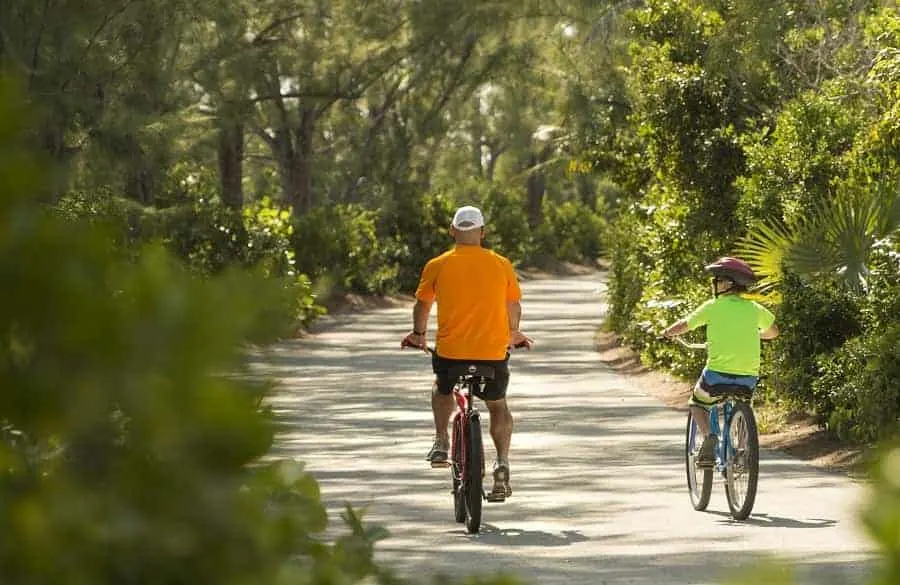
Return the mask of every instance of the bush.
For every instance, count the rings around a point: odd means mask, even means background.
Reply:
[[[808,406],[827,419],[834,408],[831,392],[819,392],[812,384],[821,374],[822,358],[840,348],[844,343],[862,332],[861,314],[858,297],[825,278],[806,282],[793,275],[787,275],[782,286],[783,300],[777,311],[776,320],[782,334],[771,343],[770,384],[799,407]]]
[[[47,213],[28,199],[39,187],[16,134],[9,95],[0,89],[0,246],[0,387],[0,421],[4,421],[0,449],[0,526],[5,541],[0,551],[0,582],[34,584],[151,582],[168,583],[352,583],[384,572],[372,563],[372,545],[384,533],[363,526],[352,512],[346,515],[351,529],[331,544],[322,536],[328,519],[315,480],[292,462],[261,463],[273,440],[274,420],[258,405],[269,386],[222,372],[243,371],[242,341],[268,342],[276,335],[261,316],[273,294],[273,283],[231,270],[204,280],[188,272],[158,246],[138,250],[125,259],[97,226]],[[21,442],[11,428],[29,438]]]
[[[524,197],[520,192],[510,189],[503,189],[491,186],[480,203],[485,216],[487,226],[486,230],[485,245],[505,256],[515,265],[519,265],[525,262],[531,257],[533,249],[532,235],[525,207]]]
[[[870,442],[894,437],[898,429],[897,422],[900,417],[900,386],[896,385],[900,377],[900,354],[896,351],[900,344],[900,321],[884,330],[873,330],[849,341],[832,355],[825,356],[818,362],[823,376],[813,381],[813,393],[818,396],[827,396],[833,408],[828,417],[828,427],[832,429],[842,438]]]
[[[456,203],[449,195],[439,192],[428,192],[421,194],[407,194],[403,197],[397,197],[380,214],[379,233],[384,234],[383,243],[386,255],[392,265],[396,266],[396,284],[399,289],[406,292],[414,291],[418,283],[422,269],[428,260],[450,248],[453,242],[448,232],[452,219]]]
[[[605,228],[605,223],[601,216],[580,201],[567,201],[560,204],[545,198],[543,204],[543,221],[536,230],[534,236],[534,253],[548,256],[557,259],[576,263],[595,264],[600,256]]]
[[[316,208],[295,219],[292,242],[296,255],[297,270],[315,279],[330,282],[347,291],[379,294],[396,290],[398,272],[397,265],[389,260],[390,249],[378,236],[376,230],[377,214],[360,206],[349,204]]]
[[[643,289],[642,270],[648,263],[642,252],[639,242],[639,233],[642,228],[639,220],[633,212],[624,213],[613,223],[607,235],[608,239],[607,245],[610,250],[611,269],[608,282],[608,291],[609,306],[606,318],[606,325],[613,331],[624,334],[631,320],[631,316],[642,295]]]

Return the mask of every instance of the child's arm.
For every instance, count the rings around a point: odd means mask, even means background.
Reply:
[[[689,327],[686,320],[682,319],[669,326],[662,334],[665,337],[669,338],[681,335],[689,331]]]
[[[766,340],[775,339],[779,334],[779,330],[777,326],[773,323],[770,327],[760,332],[760,338]]]

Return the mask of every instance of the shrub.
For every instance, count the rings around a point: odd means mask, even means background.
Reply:
[[[643,293],[643,273],[649,263],[641,245],[641,234],[643,227],[636,211],[632,209],[621,214],[610,226],[607,236],[607,246],[610,251],[611,266],[608,283],[609,307],[606,318],[606,324],[613,332],[624,333],[631,321],[632,314]]]
[[[276,333],[261,315],[274,292],[274,282],[229,269],[212,278],[196,278],[158,246],[137,250],[131,260],[122,257],[98,226],[44,212],[27,197],[39,187],[17,141],[7,93],[0,87],[0,248],[0,387],[0,421],[4,421],[0,444],[0,528],[5,539],[0,551],[0,582],[30,584],[153,582],[166,583],[350,583],[384,572],[372,563],[372,545],[384,533],[363,526],[352,512],[346,515],[351,529],[331,543],[322,535],[328,521],[315,480],[292,462],[262,463],[273,441],[274,423],[258,403],[269,387],[247,377],[223,376],[222,372],[243,372],[242,341],[269,342]],[[28,438],[21,442],[11,428]]]
[[[316,208],[295,219],[292,240],[298,270],[314,279],[331,281],[343,290],[365,293],[385,293],[395,289],[398,275],[397,265],[388,259],[389,248],[379,238],[376,231],[376,213],[356,205],[348,204]]]
[[[515,265],[521,264],[530,258],[533,249],[532,236],[525,207],[524,197],[520,192],[510,189],[504,189],[493,187],[484,194],[481,204],[487,224],[485,245],[505,256]]]
[[[448,232],[456,204],[450,196],[441,192],[426,192],[421,194],[411,194],[393,199],[390,205],[381,210],[379,233],[384,234],[383,241],[386,255],[392,265],[396,267],[396,283],[399,290],[410,292],[415,290],[423,267],[428,260],[451,247],[453,242]]]
[[[556,259],[578,263],[595,264],[600,256],[605,228],[605,223],[601,216],[580,201],[569,201],[557,203],[545,198],[543,204],[543,221],[536,230],[534,236],[534,253],[548,256]]]
[[[833,354],[821,358],[818,364],[823,376],[813,381],[813,390],[816,396],[827,396],[833,407],[828,417],[828,427],[834,430],[841,438],[871,442],[893,437],[897,431],[897,422],[900,417],[900,387],[896,384],[900,377],[900,354],[896,351],[900,344],[900,321],[882,330],[872,330],[849,341]]]
[[[783,299],[775,318],[782,334],[772,342],[771,378],[770,383],[798,406],[808,405],[827,419],[834,407],[831,394],[817,392],[812,383],[821,375],[821,359],[841,347],[845,342],[861,333],[862,328],[859,299],[846,290],[825,279],[806,282],[793,275],[787,275],[782,284]]]

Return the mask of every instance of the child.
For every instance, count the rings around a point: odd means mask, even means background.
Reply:
[[[709,388],[718,384],[735,384],[754,389],[759,375],[760,353],[760,339],[774,339],[778,334],[773,314],[758,303],[744,298],[740,295],[756,282],[756,277],[749,265],[737,258],[723,257],[704,268],[713,275],[712,287],[715,298],[705,302],[686,317],[671,325],[662,334],[669,339],[702,326],[706,325],[707,361],[689,401],[692,414],[704,438],[698,458],[698,466],[713,466],[717,437],[710,434],[709,411],[719,401],[708,393]]]

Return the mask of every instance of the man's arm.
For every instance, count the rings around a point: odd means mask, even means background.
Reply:
[[[520,301],[509,301],[507,304],[507,308],[509,327],[511,332],[519,330],[519,328],[522,310]]]
[[[413,326],[414,332],[423,335],[425,334],[432,304],[431,302],[426,302],[417,299],[413,309]]]

